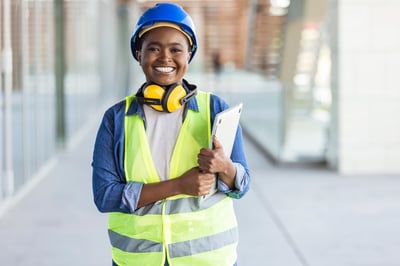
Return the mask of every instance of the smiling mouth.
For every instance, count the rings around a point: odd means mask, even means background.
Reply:
[[[176,69],[172,67],[155,67],[155,69],[157,72],[166,73],[170,73],[174,71]]]

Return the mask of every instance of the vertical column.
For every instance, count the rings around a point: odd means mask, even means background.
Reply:
[[[280,78],[283,84],[283,101],[282,145],[281,156],[284,161],[325,162],[326,138],[327,125],[329,122],[329,114],[328,110],[330,106],[329,97],[330,91],[327,82],[329,59],[329,49],[325,42],[325,37],[330,34],[325,32],[326,6],[326,0],[300,0],[291,2],[285,33],[283,53]]]
[[[339,106],[338,97],[338,16],[338,0],[328,0],[328,27],[330,34],[331,38],[329,43],[331,51],[331,80],[332,104],[330,114],[330,119],[329,138],[327,148],[327,163],[330,168],[334,169],[338,169],[338,126],[338,110]]]
[[[14,190],[14,177],[13,164],[12,141],[12,59],[11,36],[11,17],[10,0],[3,0],[3,31],[4,41],[3,39],[4,47],[2,53],[2,62],[3,64],[2,69],[4,76],[4,142],[5,160],[4,165],[5,179],[3,192],[5,195],[7,197],[13,194]]]
[[[249,0],[247,24],[247,40],[245,43],[245,61],[244,63],[245,69],[250,69],[252,65],[253,56],[252,55],[254,47],[255,39],[256,20],[258,4],[258,0]]]
[[[64,45],[65,41],[64,34],[64,0],[55,0],[54,4],[55,36],[55,68],[56,108],[56,136],[57,144],[61,147],[65,145],[66,132],[65,121],[65,110],[64,87],[65,63],[65,58]]]
[[[129,15],[129,3],[126,1],[122,1],[120,0],[117,6],[117,33],[118,43],[117,56],[118,80],[118,87],[121,88],[122,96],[123,97],[130,94],[131,90],[129,82],[129,61],[132,60],[132,56],[130,56],[129,48],[130,34]]]
[[[301,32],[303,28],[304,10],[305,0],[300,0],[298,1],[291,1],[288,12],[287,19],[287,23],[285,28],[284,39],[283,37],[285,43],[282,50],[280,77],[279,77],[282,84],[283,91],[282,92],[282,115],[281,130],[280,157],[279,159],[283,160],[286,142],[288,141],[288,134],[291,118],[293,99],[292,95],[293,93],[293,78],[295,74],[296,62],[300,44],[301,36]]]
[[[29,24],[28,17],[29,13],[28,6],[29,6],[26,0],[20,0],[21,14],[20,28],[21,36],[21,44],[20,48],[21,60],[21,76],[22,102],[25,103],[21,105],[22,111],[22,122],[23,126],[22,133],[22,147],[23,157],[22,162],[23,166],[23,173],[24,177],[29,177],[32,172],[32,162],[30,161],[31,157],[32,151],[30,139],[31,131],[24,127],[31,125],[31,111],[30,104],[26,104],[31,100],[30,93],[30,88],[27,81],[29,73],[28,65],[29,63],[29,44],[28,46],[29,38]]]

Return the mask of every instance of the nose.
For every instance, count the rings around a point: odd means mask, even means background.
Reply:
[[[169,50],[170,49],[162,49],[160,55],[159,59],[163,61],[167,61],[171,60],[171,54]]]

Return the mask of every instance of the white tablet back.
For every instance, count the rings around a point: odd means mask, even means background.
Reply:
[[[219,141],[222,145],[226,156],[230,158],[238,126],[243,104],[240,103],[217,114],[215,118],[213,127],[212,132],[212,136],[216,136]],[[212,139],[209,147],[212,148]]]

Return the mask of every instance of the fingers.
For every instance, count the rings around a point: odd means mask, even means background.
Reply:
[[[215,151],[215,150],[204,148],[202,149],[201,149],[198,155],[198,163],[199,167],[203,172],[212,173],[213,173],[211,170],[216,158],[217,154]]]
[[[228,159],[225,155],[221,147],[216,149],[212,150],[209,149],[200,151],[198,155],[198,164],[200,169],[205,172],[214,174],[220,172],[225,163]],[[219,144],[220,143],[217,143],[217,148]]]
[[[217,137],[215,136],[213,136],[213,149],[221,149],[223,148],[221,143],[219,141]]]
[[[187,172],[180,178],[181,180],[181,185],[184,192],[184,194],[192,195],[197,196],[207,195],[211,189],[211,187],[214,183],[215,177],[215,175],[209,173],[203,172],[200,168],[196,167],[197,168],[193,168]]]
[[[207,173],[208,174],[202,174],[201,180],[203,181],[200,183],[198,196],[201,196],[209,194],[210,191],[212,186],[215,182],[215,176],[216,175]]]

